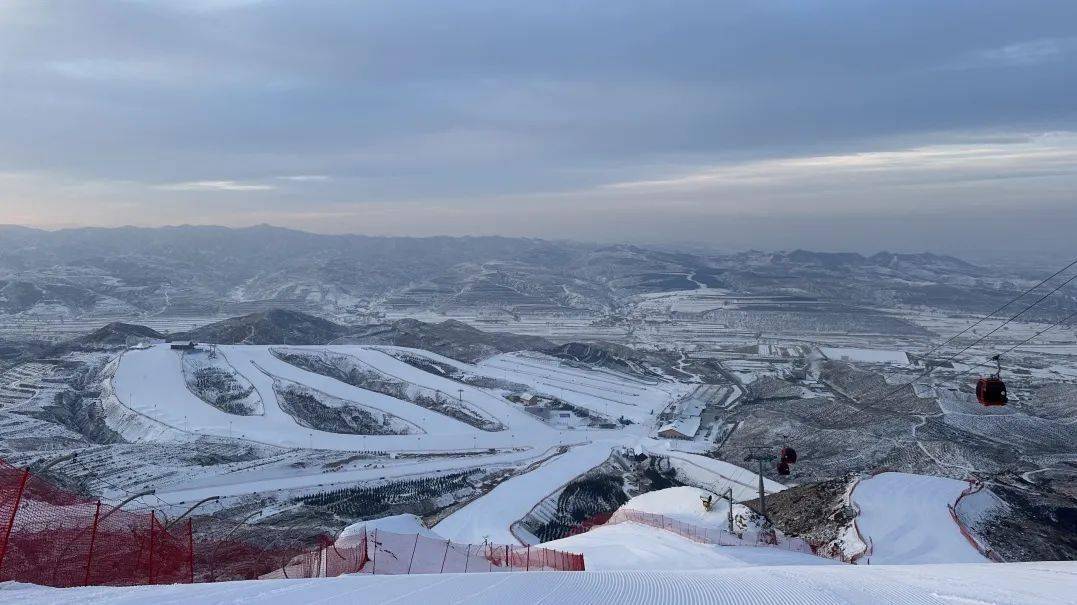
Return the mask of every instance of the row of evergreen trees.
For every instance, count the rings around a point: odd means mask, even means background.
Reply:
[[[342,516],[357,518],[368,518],[385,514],[392,506],[435,498],[444,494],[469,486],[467,479],[470,473],[459,472],[444,475],[396,480],[375,486],[366,486],[341,488],[298,498],[298,502],[315,507],[332,511]]]

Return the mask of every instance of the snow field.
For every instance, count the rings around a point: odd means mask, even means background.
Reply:
[[[852,497],[861,510],[857,520],[861,533],[873,543],[873,550],[870,556],[870,564],[981,563],[986,561],[961,534],[948,509],[968,486],[966,482],[934,476],[887,472],[862,481],[855,488]]]
[[[351,546],[361,536],[372,534],[375,530],[403,534],[417,534],[421,536],[435,539],[444,540],[444,537],[425,527],[417,516],[410,514],[401,514],[360,522],[347,526],[338,534],[335,544],[342,547]]]
[[[187,431],[225,437],[240,437],[282,447],[318,447],[343,450],[380,451],[451,451],[470,448],[494,448],[529,445],[545,448],[558,441],[558,434],[505,402],[493,413],[498,420],[520,425],[522,440],[511,430],[495,432],[480,431],[449,417],[383,394],[357,388],[327,377],[300,369],[275,358],[265,346],[219,346],[218,351],[236,371],[254,386],[264,405],[264,416],[239,416],[221,411],[205,403],[186,388],[180,356],[163,344],[144,350],[129,351],[122,357],[112,381],[117,398],[126,407],[180,433]],[[331,396],[392,415],[423,429],[427,434],[370,436],[331,433],[302,427],[279,407],[273,387],[274,379],[282,379],[302,384]],[[379,354],[384,360],[393,358]]]
[[[822,604],[875,605],[880,603],[1038,605],[1074,603],[1074,579],[1077,575],[1077,562],[1007,564],[890,566],[773,566],[684,571],[612,571],[374,576],[346,576],[332,579],[268,580],[188,585],[152,586],[129,588],[97,587],[58,589],[12,584],[0,585],[0,602],[27,605],[94,605],[105,602],[114,605],[168,605],[257,603],[291,605],[295,603],[404,602],[432,605],[455,603],[481,604],[554,603],[639,605],[661,603],[692,605]]]
[[[762,546],[722,546],[699,543],[666,530],[630,522],[623,522],[612,525],[598,526],[585,533],[540,544],[545,548],[583,554],[588,571],[636,570],[640,571],[713,569],[743,567],[789,565],[841,565],[836,561],[803,553]]]
[[[511,526],[526,515],[547,496],[578,476],[603,463],[611,454],[611,443],[597,442],[575,447],[566,453],[547,460],[535,469],[506,481],[487,494],[473,501],[435,525],[434,530],[445,538],[458,542],[481,543],[485,540],[503,544],[513,544],[521,542],[521,538],[531,539],[530,535],[518,537],[512,533]]]
[[[910,362],[906,353],[901,351],[843,347],[821,347],[820,351],[829,359],[833,360],[872,363],[886,363],[906,365]]]
[[[691,391],[695,386],[679,383],[653,383],[608,371],[591,370],[570,366],[555,358],[535,353],[507,353],[486,359],[475,366],[475,371],[488,376],[532,385],[536,393],[548,395],[613,418],[623,416],[637,423],[645,423],[668,404]]]
[[[708,496],[709,492],[693,487],[685,487],[670,488],[646,493],[634,497],[624,504],[622,508],[660,515],[685,523],[701,527],[711,527],[726,528],[728,524],[728,505],[726,501],[715,496],[715,501],[711,511],[705,511],[702,505],[701,496]]]
[[[506,427],[503,431],[482,431],[450,417],[397,398],[353,386],[325,376],[298,368],[275,357],[268,346],[219,346],[217,365],[232,369],[242,382],[251,384],[262,403],[262,416],[238,416],[209,406],[186,388],[181,354],[162,344],[145,349],[128,351],[121,358],[111,383],[120,404],[154,421],[139,429],[136,438],[185,439],[184,433],[198,433],[224,437],[238,437],[278,446],[372,451],[445,451],[526,446],[542,448],[568,441],[560,433],[502,398],[500,393],[468,385],[415,368],[377,348],[357,346],[287,347],[297,351],[330,351],[351,356],[373,370],[407,383],[410,388],[443,393],[451,400],[463,396],[464,404]],[[522,356],[498,356],[491,367],[450,362],[469,374],[507,380],[558,397],[572,404],[615,416],[624,415],[641,421],[685,393],[691,386],[671,383],[650,384],[629,376],[562,366],[543,357]],[[294,382],[365,409],[382,412],[423,430],[407,435],[350,435],[305,428],[280,408],[274,388],[274,380]],[[443,362],[445,358],[417,350],[400,349]]]

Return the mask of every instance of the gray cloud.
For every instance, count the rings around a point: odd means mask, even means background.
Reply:
[[[534,235],[637,239],[682,237],[675,224],[658,232],[646,209],[663,208],[664,217],[718,230],[733,218],[768,212],[775,230],[795,236],[793,220],[808,208],[837,222],[890,216],[896,203],[927,214],[909,217],[909,246],[942,215],[955,222],[970,209],[984,206],[1020,221],[1035,209],[1057,214],[1077,185],[1067,165],[1077,130],[1077,5],[1071,2],[830,2],[826,3],[662,2],[346,2],[207,0],[183,3],[23,1],[7,2],[0,15],[0,221],[39,223],[285,222],[316,230],[471,233],[497,231]],[[857,239],[837,232],[831,248]],[[849,166],[857,158],[881,164]]]

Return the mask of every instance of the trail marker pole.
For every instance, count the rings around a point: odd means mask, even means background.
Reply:
[[[444,569],[447,558],[447,554],[450,546],[451,540],[446,540],[446,546],[441,566],[440,573],[444,573]]]

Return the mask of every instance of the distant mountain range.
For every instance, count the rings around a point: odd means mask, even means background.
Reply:
[[[78,229],[51,231],[0,226],[0,313],[105,317],[237,315],[285,307],[341,320],[384,311],[450,311],[454,309],[488,309],[506,313],[609,313],[642,294],[712,287],[739,293],[801,295],[855,305],[921,305],[972,311],[992,309],[1020,291],[1030,276],[1000,275],[953,257],[931,254],[877,254],[753,251],[724,255],[674,253],[627,245],[604,246],[571,242],[502,237],[420,238],[321,235],[267,226],[238,229],[194,226],[154,228]]]
[[[560,353],[555,344],[541,337],[479,330],[462,322],[449,320],[438,323],[429,323],[411,319],[403,319],[388,323],[348,326],[297,311],[276,309],[218,321],[186,332],[164,334],[142,325],[117,322],[110,323],[90,333],[59,344],[49,352],[54,356],[71,349],[116,347],[147,339],[234,345],[264,345],[371,344],[419,348],[470,363],[498,353],[525,350],[547,350],[554,354]]]

